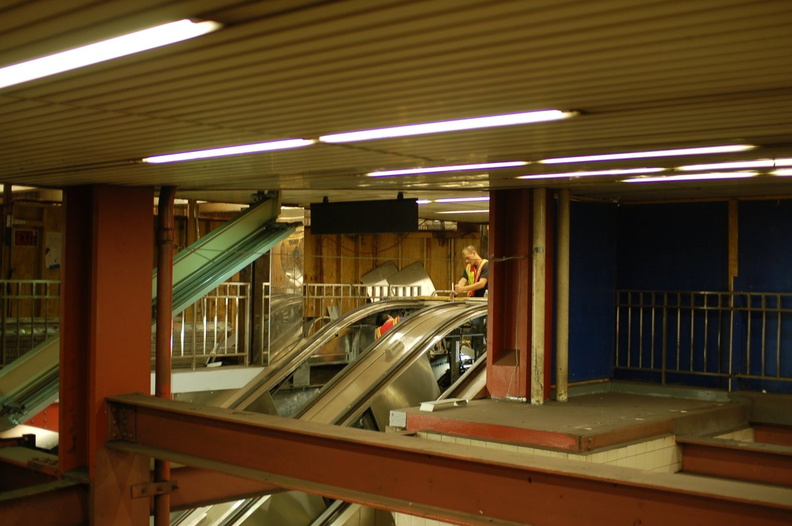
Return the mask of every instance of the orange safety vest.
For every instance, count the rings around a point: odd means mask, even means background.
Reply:
[[[489,260],[482,259],[478,267],[474,267],[474,266],[470,264],[466,265],[465,271],[468,279],[468,284],[471,285],[477,282],[480,275],[480,271],[483,267]],[[475,291],[469,291],[467,296],[474,296]]]
[[[383,335],[395,325],[397,324],[401,317],[397,317],[389,320],[379,327],[376,328],[375,333],[375,339],[379,339]]]

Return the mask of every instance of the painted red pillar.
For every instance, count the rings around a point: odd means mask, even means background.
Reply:
[[[108,418],[104,400],[108,396],[126,393],[150,393],[153,241],[153,190],[149,188],[125,188],[106,186],[81,186],[68,188],[64,192],[65,231],[62,276],[60,386],[60,433],[59,464],[62,472],[86,468],[90,481],[89,515],[91,524],[135,525],[149,523],[149,499],[132,499],[130,485],[149,482],[149,458],[110,451],[104,447],[108,439]]]
[[[532,301],[533,287],[533,234],[534,212],[533,191],[529,189],[519,190],[498,190],[490,193],[489,252],[491,259],[489,271],[487,389],[492,398],[528,401],[531,396]],[[546,297],[546,316],[552,316],[552,238],[551,234],[554,221],[546,221],[548,233],[546,242],[547,270],[544,276]],[[546,330],[544,371],[543,372],[545,398],[549,398],[551,385],[551,331]],[[548,198],[547,216],[552,217],[552,200]]]

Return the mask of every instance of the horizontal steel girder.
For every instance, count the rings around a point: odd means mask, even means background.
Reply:
[[[545,525],[586,524],[593,525],[632,524],[653,525],[736,524],[769,525],[788,524],[792,513],[792,489],[761,486],[760,492],[752,484],[650,472],[562,459],[528,457],[503,451],[356,429],[317,424],[267,415],[240,412],[138,395],[125,395],[106,399],[111,413],[110,448],[137,453],[268,482],[289,489],[299,490],[334,498],[462,524],[528,524]]]
[[[268,494],[283,491],[280,487],[247,478],[243,478],[213,471],[183,467],[171,469],[171,480],[177,482],[178,488],[171,494],[171,506],[173,510],[184,509],[190,509],[202,506]]]
[[[784,425],[762,424],[754,424],[755,440],[758,443],[772,444],[781,446],[792,447],[792,426]]]

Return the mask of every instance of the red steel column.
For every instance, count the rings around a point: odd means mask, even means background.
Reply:
[[[492,398],[511,398],[527,400],[530,393],[531,305],[532,285],[531,242],[532,214],[533,206],[531,189],[521,190],[497,190],[490,193],[490,232],[489,249],[491,262],[489,270],[487,388]]]
[[[148,524],[150,499],[131,499],[130,485],[149,482],[149,458],[106,449],[108,430],[105,398],[112,395],[134,392],[150,393],[151,305],[151,282],[153,255],[153,190],[146,188],[125,188],[105,186],[68,187],[64,192],[65,228],[62,279],[60,385],[60,433],[59,464],[62,472],[87,467],[90,482],[89,515],[91,524],[133,525]]]
[[[155,375],[155,395],[161,398],[172,399],[171,379],[172,359],[171,349],[172,335],[173,258],[174,224],[174,201],[176,188],[171,186],[161,187],[158,206],[157,255],[157,311]],[[154,526],[166,526],[170,524],[170,494],[165,493],[154,496]],[[154,468],[154,478],[156,482],[164,482],[170,479],[170,461],[155,459]]]
[[[487,389],[492,398],[505,398],[527,401],[531,399],[532,353],[532,336],[533,314],[532,310],[533,280],[533,215],[535,207],[533,189],[492,191],[490,195],[490,248],[488,330]],[[549,398],[551,387],[552,312],[553,299],[554,219],[554,204],[550,192],[545,192],[544,211],[546,231],[543,256],[547,259],[543,276],[546,317],[541,322],[544,328],[544,360],[538,365],[543,380],[539,397]]]

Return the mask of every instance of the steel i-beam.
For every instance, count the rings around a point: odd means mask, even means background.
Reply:
[[[107,399],[111,416],[109,447],[268,482],[282,487],[460,524],[533,524],[552,525],[575,524],[603,525],[619,524],[666,525],[722,524],[787,525],[792,515],[792,489],[764,487],[761,492],[751,491],[749,483],[724,480],[706,485],[696,478],[567,460],[522,456],[502,451],[363,430],[303,422],[269,415],[247,413],[137,395],[125,395]]]

